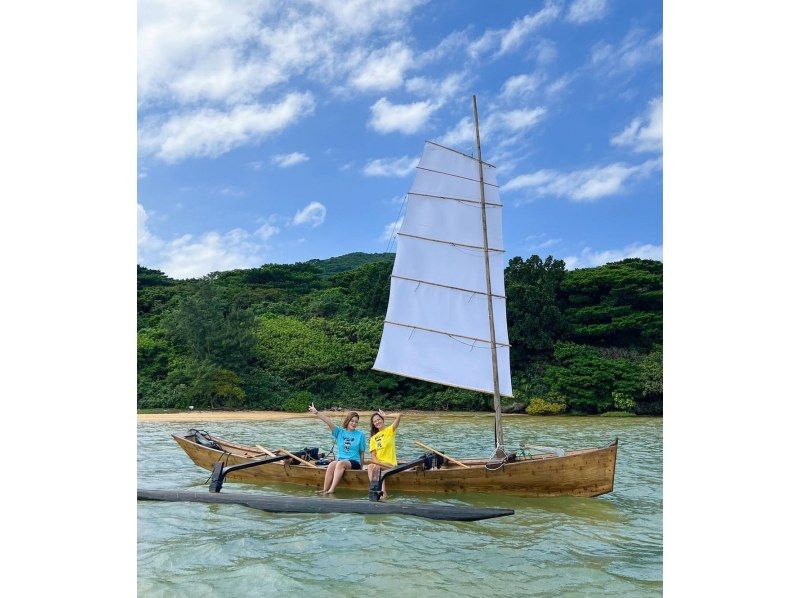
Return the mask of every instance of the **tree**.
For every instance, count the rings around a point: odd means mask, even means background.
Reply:
[[[613,406],[613,393],[616,391],[629,396],[639,396],[641,392],[640,370],[635,361],[623,358],[604,358],[600,351],[593,347],[571,343],[557,343],[554,353],[554,363],[546,366],[545,377],[551,391],[566,396],[568,409],[573,412],[590,413],[600,413],[610,410]]]
[[[164,318],[164,326],[167,337],[179,351],[199,362],[208,362],[235,371],[242,371],[254,359],[255,337],[255,319],[250,311],[228,303],[223,298],[219,288],[209,280],[203,280],[196,285],[192,293],[181,297],[176,308]]]
[[[537,254],[524,261],[519,257],[511,258],[505,272],[507,303],[507,314],[511,352],[511,365],[514,370],[523,369],[532,361],[546,359],[551,356],[555,342],[563,338],[568,330],[567,324],[557,304],[557,291],[565,275],[565,266],[563,260],[556,260],[549,256],[543,261]]]
[[[559,302],[570,327],[570,341],[601,346],[639,347],[646,349],[662,342],[662,263],[653,260],[627,259],[594,268],[579,269],[568,272],[561,283]]]
[[[185,407],[191,405],[214,408],[234,408],[239,407],[244,403],[245,394],[240,386],[242,381],[235,373],[212,363],[199,361],[189,358],[179,358],[167,377],[167,381],[176,392],[180,390],[180,395],[176,397],[176,406]]]

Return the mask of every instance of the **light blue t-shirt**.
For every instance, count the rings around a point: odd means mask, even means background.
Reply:
[[[337,425],[332,432],[332,436],[336,440],[337,446],[337,458],[340,460],[348,460],[352,459],[361,463],[361,453],[366,451],[366,439],[364,433],[359,430],[355,430],[351,432]]]

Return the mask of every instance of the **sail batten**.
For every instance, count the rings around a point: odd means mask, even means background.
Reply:
[[[478,159],[471,155],[461,151],[440,144],[434,141],[430,140],[426,140],[426,143],[436,146],[447,151],[452,152],[473,160],[478,161]],[[489,163],[485,161],[482,161],[485,167],[495,168],[495,165]]]
[[[421,330],[447,336],[456,337],[488,344],[492,343],[490,339],[468,336],[451,331],[430,329],[415,324],[396,322],[388,320],[384,320],[384,323],[416,330]],[[502,346],[511,346],[507,343],[504,343],[500,341],[496,341],[496,344]]]
[[[457,177],[460,178],[475,182],[480,183],[481,180],[470,177],[464,176],[457,174],[453,173],[449,173],[420,166],[417,166],[417,169],[427,171],[445,176]],[[488,185],[494,187],[499,188],[499,185],[491,183],[484,181],[484,185]]]
[[[479,200],[474,200],[462,198],[454,197],[450,197],[439,195],[433,195],[421,193],[416,193],[410,192],[407,194],[423,197],[435,199],[451,200],[459,202],[465,202],[478,205],[475,207],[480,207],[481,203]],[[497,203],[492,203],[486,202],[486,207],[503,207],[503,204]]]
[[[486,296],[489,294],[484,291],[471,290],[442,284],[424,280],[405,277],[392,274],[390,278],[405,280],[422,284],[437,286],[470,293]],[[494,292],[491,296],[506,299],[505,295],[499,295]]]
[[[425,145],[407,200],[406,212],[397,237],[397,251],[390,284],[390,296],[379,350],[373,369],[486,393],[494,393],[493,363],[490,358],[493,338],[497,357],[499,390],[502,395],[511,396],[509,341],[507,328],[502,227],[502,210],[494,167],[483,162],[484,184],[481,189],[479,166],[477,159],[431,142]],[[493,304],[494,330],[487,315],[487,301]],[[489,280],[492,291],[490,295],[486,286]],[[431,201],[439,198],[455,201]],[[489,264],[488,280],[485,263]],[[486,233],[483,222],[485,212]]]
[[[484,248],[480,246],[456,242],[444,239],[438,239],[405,233],[399,232],[396,235],[413,238],[425,241],[448,244],[471,249],[478,249],[483,250]],[[504,253],[506,250],[490,247],[486,250],[490,251]]]

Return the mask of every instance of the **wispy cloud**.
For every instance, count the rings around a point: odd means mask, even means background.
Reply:
[[[507,110],[497,110],[490,112],[486,118],[482,119],[480,127],[482,139],[502,138],[500,143],[507,144],[515,142],[518,135],[530,130],[538,124],[546,114],[546,109],[542,106],[534,108]],[[474,126],[472,118],[468,116],[463,119],[438,139],[445,145],[458,147],[468,143],[473,143],[474,137]]]
[[[625,192],[626,183],[645,178],[661,167],[661,159],[653,159],[638,165],[629,165],[622,163],[614,163],[607,166],[590,168],[566,173],[552,170],[540,170],[534,173],[517,176],[504,185],[501,190],[505,192],[524,190],[533,196],[543,196],[564,197],[575,202],[591,202],[609,196]],[[525,203],[524,200],[517,203]]]
[[[542,83],[543,79],[542,74],[533,73],[529,74],[522,74],[510,77],[505,81],[502,87],[500,97],[506,100],[517,98],[524,98],[533,94],[539,87]]]
[[[570,6],[566,16],[566,20],[573,23],[580,24],[586,23],[592,21],[598,20],[604,17],[607,11],[607,4],[606,0],[575,0]]]
[[[577,255],[564,258],[565,264],[567,269],[572,269],[598,266],[611,262],[619,261],[624,259],[635,258],[663,261],[663,245],[658,245],[634,243],[627,246],[621,249],[614,249],[602,251],[594,251],[590,248],[586,247]]]
[[[419,161],[419,157],[409,156],[404,156],[397,158],[384,158],[371,160],[365,166],[362,172],[365,176],[384,177],[404,177],[414,171]]]
[[[528,251],[532,251],[551,248],[561,243],[562,239],[560,238],[550,238],[544,233],[533,235],[527,236],[525,240],[525,246]]]
[[[618,75],[635,69],[646,64],[661,62],[662,55],[662,32],[657,33],[648,37],[641,29],[634,29],[628,33],[619,45],[614,45],[604,42],[598,44],[592,49],[591,64],[596,72],[602,75]]]
[[[225,233],[210,231],[197,235],[186,234],[169,241],[162,239],[150,231],[148,225],[149,216],[142,205],[138,203],[138,260],[141,264],[156,268],[175,278],[189,278],[202,276],[211,272],[258,266],[266,261],[266,255],[269,249],[263,242],[278,231],[267,231],[263,227],[253,234],[241,228],[235,228]]]
[[[399,230],[402,225],[403,221],[403,217],[402,217],[385,225],[384,229],[380,236],[377,240],[387,242],[394,237]]]
[[[611,138],[611,145],[629,148],[636,152],[660,152],[662,148],[663,130],[663,102],[661,97],[650,100],[648,114],[634,118],[624,130]]]
[[[413,53],[403,42],[393,42],[387,47],[373,51],[351,76],[350,82],[357,89],[361,91],[384,91],[394,89],[403,84],[405,71],[413,65]]]
[[[487,30],[479,39],[469,45],[468,50],[471,56],[478,57],[493,51],[495,57],[501,56],[516,49],[537,30],[546,24],[551,22],[558,18],[561,8],[558,3],[548,0],[543,8],[536,13],[532,13],[514,21],[508,28],[502,29]]]
[[[445,100],[454,96],[464,88],[467,76],[466,72],[452,73],[440,79],[420,76],[412,78],[406,81],[405,86],[406,90],[414,94],[422,96],[439,98],[437,104],[441,104]]]
[[[309,160],[309,158],[306,154],[299,152],[293,152],[286,154],[279,154],[272,156],[272,163],[282,168],[284,168],[305,162]]]
[[[373,104],[371,108],[372,116],[368,124],[379,133],[399,132],[407,134],[415,133],[424,126],[433,112],[439,108],[439,104],[428,101],[424,101],[405,104],[394,104],[384,97]]]
[[[138,36],[139,98],[144,105],[165,100],[187,104],[205,101],[241,103],[251,101],[265,90],[305,73],[326,83],[347,79],[352,72],[357,84],[366,89],[391,83],[394,75],[384,76],[379,71],[381,53],[372,55],[370,45],[376,35],[403,32],[411,12],[428,0],[386,0],[379,2],[360,0],[273,2],[241,0],[140,0]],[[390,71],[397,68],[392,59],[409,60],[391,43],[384,64]]]
[[[262,240],[266,240],[272,237],[280,232],[280,228],[270,223],[266,223],[255,231],[254,235]]]
[[[326,207],[321,203],[316,201],[312,201],[302,209],[296,212],[292,221],[292,225],[296,226],[298,225],[307,224],[313,228],[317,227],[324,223],[326,217],[327,211]]]
[[[252,142],[272,133],[277,133],[303,116],[313,112],[315,103],[312,94],[307,93],[289,93],[280,101],[270,105],[252,104],[235,106],[230,112],[206,108],[179,114],[161,122],[156,119],[146,121],[140,131],[139,144],[142,151],[166,162],[174,163],[189,157],[216,157],[236,147]]]

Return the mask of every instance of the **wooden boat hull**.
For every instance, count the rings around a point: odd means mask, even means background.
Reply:
[[[387,491],[430,492],[486,492],[533,497],[573,496],[590,497],[601,495],[613,491],[617,446],[616,440],[605,447],[568,451],[561,457],[553,455],[539,456],[507,463],[495,470],[486,469],[486,460],[462,460],[470,467],[464,468],[448,464],[442,468],[425,471],[418,467],[396,474],[387,481]],[[226,479],[260,484],[287,483],[322,489],[326,467],[309,467],[305,465],[290,465],[286,461],[266,464],[230,473]],[[196,465],[210,471],[219,460],[227,466],[264,458],[264,454],[256,448],[233,443],[211,435],[223,450],[218,450],[196,443],[192,437],[173,435],[174,439]],[[366,470],[351,471],[345,473],[338,487],[367,492],[370,485]]]

